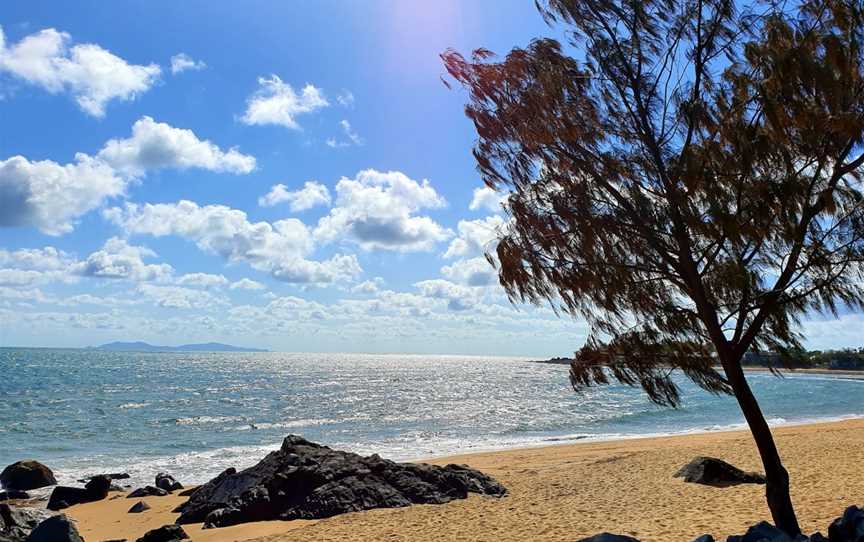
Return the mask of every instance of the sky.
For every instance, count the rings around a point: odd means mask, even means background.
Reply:
[[[503,222],[502,197],[481,185],[470,150],[477,136],[464,114],[465,92],[444,86],[440,54],[450,47],[466,54],[479,46],[502,54],[539,36],[557,36],[560,30],[546,26],[530,0],[234,2],[45,2],[35,0],[5,4],[0,17],[0,346],[83,347],[118,340],[141,340],[161,344],[217,341],[283,351],[396,352],[538,356],[569,355],[586,340],[585,322],[555,315],[551,308],[514,305],[507,299],[482,253],[494,249],[496,230]],[[845,314],[839,320],[821,319],[805,322],[810,347],[859,346],[861,315]]]

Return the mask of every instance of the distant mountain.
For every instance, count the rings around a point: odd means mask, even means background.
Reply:
[[[267,350],[241,347],[218,343],[190,344],[175,346],[168,346],[152,345],[147,342],[114,342],[95,347],[93,349],[104,351],[123,351],[146,352],[267,352]]]

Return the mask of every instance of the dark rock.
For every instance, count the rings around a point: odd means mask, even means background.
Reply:
[[[25,507],[14,507],[0,503],[0,542],[23,542],[34,528],[47,518],[51,517],[52,513],[44,509]]]
[[[604,532],[591,537],[582,539],[577,542],[640,542],[636,539],[628,536],[615,534]]]
[[[100,474],[86,477],[78,480],[78,482],[83,483],[87,483],[92,479],[96,477],[106,477],[112,480],[130,479],[130,475],[127,473],[109,473],[105,474]]]
[[[793,538],[783,531],[767,522],[763,521],[750,527],[744,535],[731,536],[727,538],[727,542],[807,542],[811,539],[803,535]]]
[[[462,465],[433,466],[424,464],[398,463],[383,459],[376,455],[365,457],[309,442],[298,436],[291,435],[285,439],[280,450],[272,452],[256,465],[238,473],[230,469],[196,490],[187,501],[174,510],[182,515],[176,521],[181,524],[204,522],[205,528],[220,527],[253,521],[325,518],[342,513],[378,508],[401,507],[413,504],[439,504],[466,497],[471,492],[499,497],[506,493],[506,489],[485,474]]]
[[[140,513],[150,509],[151,508],[148,504],[143,501],[139,501],[133,505],[128,511],[130,513]]]
[[[27,538],[25,542],[83,542],[83,539],[78,532],[73,522],[69,520],[66,516],[61,514],[61,515],[52,516],[41,523],[34,529]]]
[[[0,501],[29,499],[30,498],[29,494],[24,491],[18,490],[9,490],[0,492]]]
[[[181,540],[189,539],[189,537],[179,524],[170,524],[147,532],[144,536],[138,538],[136,542],[173,542]]]
[[[828,536],[830,542],[864,542],[864,510],[854,505],[847,508],[841,517],[834,520],[829,527]]]
[[[830,540],[820,533],[822,532],[817,532],[810,536],[810,542],[830,542],[828,541]]]
[[[0,485],[8,489],[25,490],[30,490],[58,484],[51,470],[46,466],[34,460],[26,460],[14,463],[6,467],[0,474]]]
[[[715,540],[712,535],[708,534],[706,534],[699,537],[692,542],[715,542]]]
[[[50,496],[47,508],[51,510],[60,510],[74,505],[101,500],[107,496],[111,483],[110,479],[104,476],[95,476],[87,483],[83,489],[74,487],[60,486],[55,487]]]
[[[136,489],[128,494],[126,498],[140,498],[148,496],[164,496],[168,495],[168,492],[162,489],[152,486],[145,486],[145,487]]]
[[[195,493],[196,490],[197,492],[198,487],[192,487],[194,488],[189,488],[182,491],[177,494],[179,496],[190,496]]]
[[[177,490],[183,489],[183,485],[178,482],[171,476],[165,473],[160,473],[156,475],[155,482],[156,487],[164,490],[170,493],[171,492]]]
[[[745,472],[722,460],[709,457],[696,457],[677,472],[673,477],[683,477],[685,482],[695,483],[717,487],[726,487],[745,483],[766,484],[765,478],[762,474]]]

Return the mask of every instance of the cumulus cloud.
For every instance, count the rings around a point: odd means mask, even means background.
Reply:
[[[0,28],[0,70],[52,93],[69,92],[84,112],[95,117],[104,117],[106,104],[113,100],[127,101],[148,90],[158,81],[161,70],[157,64],[139,65],[132,64],[95,44],[78,44],[70,46],[72,40],[69,34],[48,28],[27,36],[16,43],[6,45],[2,28]]]
[[[187,71],[199,71],[204,69],[208,66],[202,61],[196,61],[185,53],[180,53],[171,57],[171,70],[172,74],[178,74]]]
[[[475,294],[470,289],[446,280],[439,279],[416,282],[415,285],[421,292],[423,296],[435,299],[446,300],[448,309],[455,311],[460,311],[469,309],[473,307],[478,303]]]
[[[73,272],[83,276],[116,279],[125,279],[142,282],[151,281],[162,281],[170,279],[173,273],[173,268],[167,264],[145,264],[144,259],[150,257],[155,257],[156,253],[146,247],[129,245],[125,240],[112,236],[101,249],[90,254],[85,260],[74,265]]]
[[[509,199],[509,194],[503,194],[488,187],[474,188],[472,200],[469,205],[469,210],[485,210],[497,212],[502,210],[502,205]]]
[[[337,148],[346,147],[351,145],[360,146],[364,145],[364,141],[360,136],[352,127],[349,121],[343,119],[339,124],[347,140],[348,141],[338,141],[334,138],[329,138],[326,142],[327,145],[333,148]]]
[[[262,290],[267,288],[262,283],[246,278],[244,278],[234,282],[230,285],[230,289],[235,290],[235,289],[254,290]]]
[[[207,288],[214,288],[227,285],[229,282],[227,278],[220,274],[200,273],[190,273],[182,275],[177,281],[177,284],[181,285],[196,286]]]
[[[374,279],[365,281],[354,286],[351,290],[352,292],[357,293],[371,294],[378,293],[384,285],[384,279],[381,277],[375,277]]]
[[[433,209],[443,207],[447,204],[426,179],[419,183],[399,171],[381,172],[371,169],[359,172],[353,179],[343,177],[336,185],[336,202],[328,215],[321,218],[315,230],[315,238],[327,242],[342,239],[350,239],[366,250],[382,249],[407,252],[432,250],[435,244],[450,237],[452,233],[427,216],[415,216],[418,211],[425,208]]]
[[[48,247],[32,249],[27,248],[9,251],[0,248],[0,265],[8,266],[20,269],[43,271],[53,271],[67,269],[74,261],[72,256],[53,247]]]
[[[72,231],[74,219],[101,205],[106,199],[122,195],[126,187],[126,181],[119,176],[114,169],[103,161],[78,152],[73,163],[62,165],[49,160],[31,161],[21,156],[14,156],[6,160],[0,160],[0,227],[34,226],[50,235],[58,235]]]
[[[452,240],[444,254],[445,258],[462,257],[471,257],[480,255],[488,251],[493,251],[500,231],[505,222],[500,216],[494,215],[482,219],[474,220],[460,220],[457,226],[458,236]]]
[[[296,212],[307,210],[319,205],[331,205],[331,197],[329,191],[326,186],[315,181],[307,181],[301,189],[294,191],[289,191],[284,184],[278,184],[273,186],[269,193],[262,197],[258,201],[259,205],[263,207],[271,207],[283,202],[288,202],[291,211]]]
[[[469,286],[476,287],[489,286],[496,283],[497,272],[487,260],[485,257],[475,257],[477,258],[463,259],[459,260],[448,266],[442,267],[441,271],[442,275],[455,282]]]
[[[259,89],[247,99],[246,110],[240,120],[247,125],[280,125],[297,131],[300,127],[296,120],[297,116],[314,112],[330,105],[321,90],[310,84],[306,84],[298,95],[290,84],[284,83],[277,75],[271,75],[270,78],[262,77],[258,79]]]
[[[50,160],[32,161],[17,155],[0,162],[0,227],[33,226],[50,235],[66,234],[73,229],[75,219],[100,206],[108,199],[124,195],[128,184],[153,169],[166,168],[186,169],[194,167],[211,171],[241,174],[251,172],[255,167],[255,158],[241,153],[235,149],[223,151],[209,141],[199,139],[192,131],[173,127],[144,116],[133,125],[131,137],[124,139],[112,139],[93,157],[83,153],[75,154],[75,162],[63,165]]]
[[[143,284],[138,286],[138,292],[149,298],[158,306],[166,308],[185,309],[200,309],[211,308],[215,306],[223,306],[228,304],[224,298],[218,297],[204,291],[176,286],[168,286],[148,284]]]
[[[193,202],[184,200],[174,204],[149,204],[143,205],[127,204],[124,209],[116,208],[106,210],[105,216],[125,229],[128,233],[158,236],[174,235],[194,241],[201,250],[219,255],[231,262],[246,262],[255,269],[265,271],[281,281],[299,283],[326,283],[353,279],[361,270],[355,256],[336,255],[325,261],[313,261],[306,259],[314,247],[311,231],[298,219],[287,219],[274,222],[249,222],[245,212],[220,205],[199,206]]]
[[[151,117],[145,116],[134,123],[131,137],[123,139],[113,139],[108,141],[98,155],[101,160],[127,175],[134,176],[144,175],[146,171],[164,168],[185,169],[198,168],[216,172],[226,172],[238,174],[247,174],[255,169],[256,161],[254,157],[240,153],[235,147],[224,151],[208,140],[201,140],[191,130],[172,127],[165,123],[156,122]]]
[[[353,93],[349,90],[345,89],[337,95],[336,99],[338,104],[348,108],[353,107],[355,100]]]

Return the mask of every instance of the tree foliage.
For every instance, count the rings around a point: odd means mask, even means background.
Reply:
[[[592,333],[571,367],[571,381],[577,389],[614,380],[642,387],[655,402],[677,406],[681,397],[670,373],[676,368],[712,393],[738,393],[732,374],[748,349],[786,350],[800,348],[799,320],[811,311],[835,314],[841,307],[864,308],[864,210],[861,173],[864,126],[864,79],[862,49],[864,6],[860,1],[736,2],[729,0],[548,0],[537,4],[546,19],[567,28],[567,43],[541,38],[500,58],[481,48],[467,58],[452,49],[442,54],[448,74],[470,92],[466,112],[479,134],[474,153],[485,184],[511,193],[508,204],[510,218],[497,247],[500,282],[514,302],[552,303],[556,309],[587,319]]]

